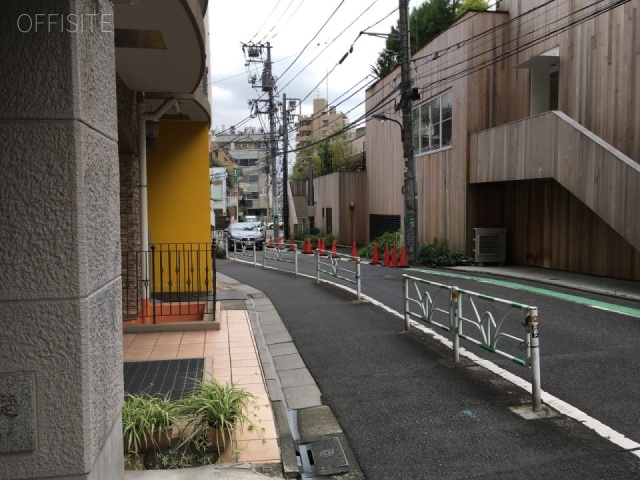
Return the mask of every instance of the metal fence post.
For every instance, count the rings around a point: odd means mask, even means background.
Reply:
[[[316,250],[316,281],[319,285],[320,281],[320,263],[319,259],[320,255],[319,254],[319,250]]]
[[[403,283],[404,301],[404,309],[405,329],[406,333],[410,331],[410,326],[409,317],[407,313],[409,309],[409,279],[403,275],[402,279]]]
[[[527,319],[527,328],[530,341],[531,355],[532,381],[533,411],[537,412],[541,411],[541,390],[540,367],[539,333],[538,326],[538,311],[536,307],[529,307]]]
[[[458,291],[458,287],[454,286],[450,288],[450,302],[449,306],[450,310],[450,326],[453,336],[452,340],[453,342],[453,353],[454,357],[453,360],[456,365],[460,361],[459,354],[459,329],[460,321],[458,311],[459,296]]]
[[[258,265],[257,264],[257,247],[255,243],[254,242],[253,251],[253,256],[254,266]]]
[[[297,246],[294,250],[294,261],[295,275],[297,278],[298,274],[298,257]]]
[[[356,257],[356,274],[357,296],[357,300],[361,302],[361,261],[360,257]]]

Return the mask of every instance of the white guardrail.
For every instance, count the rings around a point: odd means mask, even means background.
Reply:
[[[288,246],[281,247],[283,248],[263,246],[263,268],[267,268],[267,260],[271,260],[281,262],[293,263],[296,277],[298,276],[298,251],[297,246],[292,244]]]
[[[454,363],[459,363],[459,339],[468,341],[488,351],[506,358],[517,364],[530,368],[532,373],[533,412],[539,412],[541,407],[540,354],[539,348],[538,309],[535,307],[485,295],[463,289],[418,278],[403,274],[405,331],[410,331],[410,317],[430,324],[452,333]],[[524,350],[525,358],[520,358],[498,348],[499,340],[518,342],[510,350],[519,349]],[[514,322],[509,322],[515,316],[520,326],[524,328],[524,336],[520,337],[508,332],[514,332]]]
[[[349,255],[341,254],[321,249],[315,249],[316,263],[316,280],[319,284],[321,272],[354,284],[356,285],[357,299],[359,302],[361,299],[361,262],[360,257],[356,257]],[[343,268],[340,263],[347,265],[352,265],[352,268]],[[345,261],[353,262],[352,264]]]

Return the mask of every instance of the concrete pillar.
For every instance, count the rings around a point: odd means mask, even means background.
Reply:
[[[4,407],[0,413],[0,476],[4,479],[33,478],[64,479],[123,479],[121,418],[122,392],[122,369],[119,193],[115,72],[112,6],[108,0],[4,0],[0,7],[0,83],[2,95],[0,114],[0,404]]]

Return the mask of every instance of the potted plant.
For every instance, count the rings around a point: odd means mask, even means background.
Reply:
[[[252,393],[231,384],[222,384],[214,379],[200,382],[196,388],[186,397],[181,401],[181,412],[192,429],[192,435],[206,435],[211,449],[223,452],[231,442],[233,434],[237,430],[246,427],[257,428],[251,417],[257,406],[256,398]]]
[[[170,445],[173,426],[176,420],[177,405],[171,402],[167,396],[157,397],[147,394],[126,394],[122,412],[123,437],[125,453],[136,454],[149,451],[166,449]]]

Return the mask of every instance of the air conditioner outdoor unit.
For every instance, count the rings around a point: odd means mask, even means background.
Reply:
[[[473,228],[473,247],[474,259],[476,263],[504,263],[506,260],[506,228]]]

